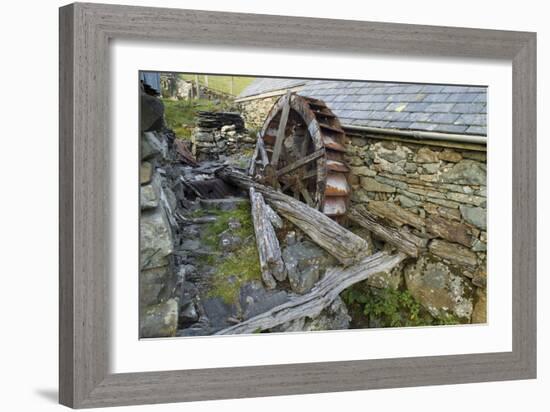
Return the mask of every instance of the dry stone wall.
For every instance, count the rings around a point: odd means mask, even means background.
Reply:
[[[239,103],[239,109],[244,119],[246,128],[250,130],[259,130],[262,126],[270,110],[274,104],[281,96],[274,96],[272,97],[267,97],[263,99],[257,99],[245,101]]]
[[[486,258],[487,242],[486,153],[482,151],[444,148],[433,145],[417,144],[355,135],[349,141],[347,147],[347,161],[351,168],[350,183],[353,189],[352,203],[365,204],[369,211],[385,221],[388,225],[407,230],[426,240],[425,252],[417,259],[410,261],[400,269],[400,273],[388,274],[387,284],[399,285],[401,280],[413,296],[436,318],[444,320],[452,317],[466,323],[472,322],[481,323],[486,321]]]
[[[249,135],[248,131],[244,128],[244,121],[239,113],[225,112],[197,112],[197,125],[193,131],[191,140],[192,142],[192,152],[198,161],[218,159],[222,156],[229,156],[243,154],[249,154],[254,150],[256,139]]]

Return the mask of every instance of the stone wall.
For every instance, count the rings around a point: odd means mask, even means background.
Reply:
[[[267,97],[263,99],[258,99],[241,102],[239,104],[239,109],[245,121],[245,127],[250,130],[259,130],[262,126],[270,110],[274,104],[281,96],[274,96],[272,97]]]
[[[410,260],[397,272],[390,273],[385,285],[404,285],[417,300],[435,317],[444,321],[451,317],[465,323],[482,323],[486,321],[486,250],[487,246],[486,207],[486,155],[484,151],[445,148],[434,145],[407,143],[394,140],[384,140],[371,136],[355,136],[350,138],[347,147],[347,161],[351,168],[350,181],[353,190],[352,203],[366,204],[369,211],[381,218],[389,225],[406,229],[426,240],[426,251],[416,260]]]
[[[255,148],[256,138],[251,136],[244,126],[244,118],[237,112],[199,112],[196,116],[196,126],[193,130],[191,138],[193,154],[199,162],[207,160],[215,160],[225,156],[251,155]]]
[[[142,133],[141,142],[140,190],[140,272],[139,291],[140,313],[140,338],[175,336],[178,323],[178,302],[176,290],[178,279],[173,263],[174,241],[173,227],[170,222],[174,200],[174,196],[166,185],[166,179],[162,164],[168,155],[168,143],[162,132],[152,131]]]

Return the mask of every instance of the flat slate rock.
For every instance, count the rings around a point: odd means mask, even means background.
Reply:
[[[266,290],[261,283],[262,282],[254,281],[243,285],[240,290],[240,301],[243,317],[246,320],[265,312],[288,301],[290,299],[290,295],[286,292],[281,290]]]

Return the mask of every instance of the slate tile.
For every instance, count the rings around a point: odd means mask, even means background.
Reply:
[[[425,130],[430,131],[435,129],[437,125],[430,123],[419,122],[415,122],[410,125],[411,130],[412,129],[419,130]]]
[[[423,85],[422,90],[420,90],[424,93],[440,93],[443,91],[444,87],[445,86],[439,85]]]
[[[385,87],[376,87],[371,90],[372,95],[373,94],[388,94],[387,89],[389,88]]]
[[[372,127],[377,127],[382,128],[386,126],[388,122],[387,121],[375,120],[369,120],[365,122],[366,125]]]
[[[452,93],[447,100],[447,102],[462,103],[467,103],[471,102],[476,98],[476,94],[472,93]]]
[[[400,121],[391,121],[385,126],[388,128],[404,129],[408,129],[411,128],[412,122]]]
[[[461,125],[440,124],[439,125],[438,124],[434,130],[435,131],[453,133],[463,133],[469,127]]]
[[[405,85],[395,85],[386,88],[386,94],[394,95],[399,94],[404,94],[408,93],[407,90],[407,86]]]
[[[430,104],[431,103],[427,103],[421,102],[423,103],[418,103],[414,102],[416,103],[407,103],[407,107],[403,110],[409,112],[424,112]]]
[[[466,129],[466,133],[471,134],[482,135],[486,136],[487,134],[487,128],[482,126],[471,126]]]
[[[373,102],[376,100],[377,96],[375,95],[367,94],[363,94],[365,95],[360,95],[358,101],[361,102]]]
[[[452,109],[455,104],[453,103],[430,103],[424,110],[427,112],[436,112],[443,113],[448,112]]]
[[[375,105],[375,103],[362,103],[358,102],[354,104],[354,106],[357,110],[366,111],[373,109],[373,105]]]
[[[414,122],[426,122],[430,119],[431,113],[418,112],[414,112],[412,113],[408,113],[407,117],[403,120]]]
[[[454,105],[450,111],[454,113],[473,113],[484,114],[486,113],[485,104],[481,103],[458,103]]]
[[[433,93],[431,94],[427,94],[423,100],[421,101],[426,102],[445,102],[450,95],[450,94],[437,93]]]
[[[473,126],[471,125],[480,126],[485,126],[487,121],[487,116],[484,114],[463,114],[459,115],[458,119],[454,121],[454,124],[463,125],[468,125]]]
[[[408,103],[404,103],[398,102],[400,103],[395,102],[395,103],[389,103],[385,109],[387,111],[394,111],[401,112],[408,111],[407,108],[409,104]]]
[[[423,86],[421,85],[413,84],[415,85],[409,85],[404,88],[404,93],[408,93],[413,94],[420,93],[422,90]]]
[[[382,111],[371,111],[373,112],[369,112],[368,117],[369,120],[385,120],[388,112]]]
[[[375,110],[380,111],[385,110],[388,105],[386,102],[372,102],[370,108],[370,110]]]
[[[476,95],[476,97],[473,102],[480,103],[486,103],[487,101],[487,93],[480,93]]]
[[[485,86],[470,86],[467,91],[470,93],[481,93],[486,94],[487,90],[487,87]]]
[[[436,123],[451,124],[460,117],[459,116],[458,114],[450,113],[435,113],[430,116],[429,122]]]
[[[448,85],[443,88],[442,92],[447,93],[464,93],[468,91],[468,86],[460,86]]]

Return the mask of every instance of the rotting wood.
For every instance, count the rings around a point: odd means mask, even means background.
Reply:
[[[251,176],[253,176],[255,172],[257,159],[259,154],[259,140],[261,140],[262,139],[258,139],[258,141],[255,147],[255,149],[250,161],[249,169],[248,170],[248,174]]]
[[[249,191],[251,206],[251,210],[261,270],[262,278],[267,288],[271,289],[276,286],[276,281],[283,281],[286,277],[286,269],[281,254],[280,246],[266,209],[266,205],[262,195],[258,193],[251,187]]]
[[[378,217],[368,211],[364,205],[360,205],[350,209],[348,213],[348,218],[355,223],[365,228],[382,240],[391,244],[401,251],[412,257],[418,257],[422,250],[426,249],[427,241],[409,232],[402,228],[397,229],[384,224]]]
[[[399,227],[405,224],[416,228],[422,231],[425,227],[425,220],[418,215],[403,208],[392,202],[386,201],[370,201],[368,204],[368,210],[377,216],[382,218]]]
[[[471,247],[472,237],[469,228],[463,223],[451,221],[443,217],[434,215],[426,219],[426,228],[428,232],[438,236],[449,241],[461,244],[467,247]]]
[[[269,220],[273,226],[274,228],[281,229],[283,226],[283,222],[281,218],[273,209],[270,205],[266,204],[265,203],[265,208],[266,214]]]
[[[239,334],[254,333],[273,328],[280,325],[303,317],[314,318],[320,314],[323,309],[330,305],[342,291],[355,284],[366,279],[373,274],[391,270],[405,258],[405,254],[400,253],[392,255],[382,251],[361,260],[357,263],[346,268],[336,267],[328,269],[324,276],[314,287],[310,292],[304,295],[294,297],[287,302],[245,321],[217,332],[217,335]]]
[[[216,175],[220,178],[241,188],[248,189],[252,187],[264,196],[264,198],[276,211],[295,225],[310,237],[312,241],[321,247],[338,260],[343,265],[350,265],[363,259],[368,253],[368,242],[349,231],[321,212],[289,196],[256,182],[245,174],[230,168],[217,170]]]
[[[258,145],[259,153],[262,165],[264,168],[269,164],[269,160],[265,146],[262,138],[258,135]]]

